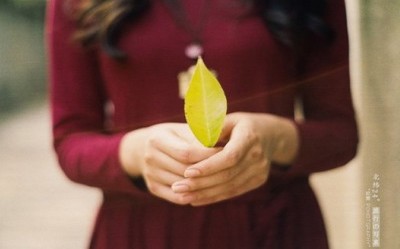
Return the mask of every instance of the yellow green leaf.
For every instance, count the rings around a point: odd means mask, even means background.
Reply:
[[[199,57],[187,91],[185,97],[185,103],[184,108],[186,120],[195,137],[206,147],[213,147],[218,142],[222,129],[227,110],[227,101],[223,90],[220,84],[214,75],[209,71],[201,58]]]

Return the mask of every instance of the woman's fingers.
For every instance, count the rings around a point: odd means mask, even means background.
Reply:
[[[196,177],[202,177],[209,176],[214,174],[228,169],[238,164],[242,160],[245,155],[246,151],[241,148],[232,148],[228,146],[229,142],[220,152],[194,165],[187,168],[184,173],[184,176],[189,178]]]
[[[186,124],[163,124],[156,125],[149,130],[142,155],[140,155],[143,159],[142,175],[147,185],[149,192],[156,196],[174,203],[182,205],[188,204],[193,200],[193,196],[187,195],[187,193],[175,193],[171,188],[172,183],[184,180],[184,172],[189,165],[205,159],[221,150],[205,148],[195,141]]]
[[[186,194],[180,194],[174,193],[171,189],[169,185],[165,185],[160,183],[156,181],[150,181],[152,180],[148,181],[147,182],[147,186],[150,192],[154,195],[158,197],[173,203],[180,205],[187,205],[191,203],[194,199],[194,197]]]
[[[180,175],[171,172],[162,168],[152,167],[148,167],[144,170],[143,175],[143,177],[148,181],[155,181],[161,184],[170,186],[175,182],[184,180],[184,178]]]
[[[172,124],[166,129],[164,129],[158,133],[154,133],[148,140],[149,145],[163,152],[175,160],[185,164],[193,164],[205,159],[217,153],[221,149],[215,148],[207,148],[203,146],[198,142],[189,129],[187,125],[183,124]]]
[[[235,127],[232,128],[229,142],[225,146],[221,151],[213,156],[194,165],[189,167],[185,170],[184,177],[200,177],[209,176],[221,171],[228,169],[237,165],[246,157],[249,151],[253,146],[254,144],[258,142],[257,137],[251,130],[247,129],[238,123]]]
[[[223,195],[227,192],[232,191],[236,191],[237,188],[243,184],[247,183],[251,186],[254,185],[250,182],[254,180],[262,182],[265,181],[268,174],[269,168],[269,163],[263,160],[253,164],[248,164],[244,167],[238,167],[221,172],[214,175],[205,177],[197,178],[187,178],[174,183],[173,183],[171,188],[174,192],[179,193],[186,193],[196,195],[200,194],[199,198],[204,198],[210,195],[206,193],[208,193],[218,195]],[[205,193],[205,197],[202,197],[203,193]],[[227,193],[230,195],[235,195],[231,194]]]
[[[234,186],[227,189],[226,186],[220,186],[220,189],[216,188],[211,188],[198,194],[191,196],[193,199],[190,204],[193,206],[199,206],[211,204],[230,199],[237,197],[254,189],[262,185],[266,180],[247,179],[242,185]],[[260,177],[262,176],[257,176]]]
[[[146,168],[150,170],[159,168],[172,173],[178,175],[182,177],[184,172],[188,166],[187,164],[184,164],[176,160],[163,152],[159,150],[153,148],[151,149],[146,150],[144,157],[144,162],[146,165],[145,169]]]
[[[217,173],[210,176],[201,177],[193,178],[186,178],[182,180],[173,183],[172,188],[175,192],[179,193],[193,191],[197,191],[201,189],[204,189],[230,181],[243,170],[243,167],[232,167]]]
[[[184,175],[187,179],[177,182],[172,185],[172,190],[178,193],[185,193],[194,198],[194,201],[190,204],[196,206],[209,204],[236,197],[252,190],[260,186],[265,183],[269,174],[269,159],[264,147],[264,143],[262,138],[258,132],[253,126],[251,120],[239,120],[231,119],[226,124],[226,128],[223,135],[225,138],[229,136],[229,140],[221,152],[186,169]]]
[[[240,174],[239,174],[230,181],[205,189],[199,191],[187,193],[189,194],[187,195],[193,197],[192,205],[196,206],[209,204],[233,198],[239,196],[252,190],[260,186],[266,182],[268,175],[267,165],[260,164],[258,167],[261,170],[247,170]]]
[[[269,162],[262,154],[254,151],[259,151],[255,145],[249,152],[244,160],[239,164],[210,176],[194,178],[187,178],[177,182],[172,185],[172,190],[177,193],[187,193],[194,196],[198,203],[218,201],[237,196],[263,184],[266,180],[269,170]]]

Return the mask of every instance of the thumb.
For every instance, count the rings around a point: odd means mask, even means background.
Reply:
[[[224,121],[224,125],[222,129],[221,133],[217,146],[223,146],[229,141],[232,131],[236,125],[239,119],[237,116],[237,115],[232,114],[228,114],[225,119]]]

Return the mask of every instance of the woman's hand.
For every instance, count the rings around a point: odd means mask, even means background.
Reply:
[[[184,180],[184,173],[188,166],[199,162],[215,154],[219,149],[211,149],[203,147],[195,138],[186,124],[168,123],[151,126],[147,128],[139,129],[126,134],[121,141],[119,153],[121,163],[124,170],[132,177],[143,177],[150,192],[156,196],[177,204],[183,205],[188,204],[193,201],[192,197],[184,194],[172,192],[171,185],[175,182]]]
[[[298,145],[297,131],[292,122],[283,118],[267,114],[234,113],[227,116],[226,121],[221,139],[228,141],[222,150],[218,153],[185,169],[184,172],[185,179],[180,179],[173,184],[172,188],[175,193],[181,193],[184,198],[192,199],[191,204],[195,206],[209,204],[232,198],[253,190],[257,188],[266,182],[269,174],[271,161],[277,162],[282,164],[289,163],[293,160],[296,154]]]

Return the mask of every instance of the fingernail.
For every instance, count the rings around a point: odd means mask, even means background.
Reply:
[[[201,173],[198,169],[192,168],[187,169],[184,173],[184,177],[189,178],[193,177],[197,177],[201,175]]]
[[[171,188],[172,188],[173,192],[177,193],[188,192],[189,190],[189,186],[185,184],[176,183],[178,184],[173,184]]]

